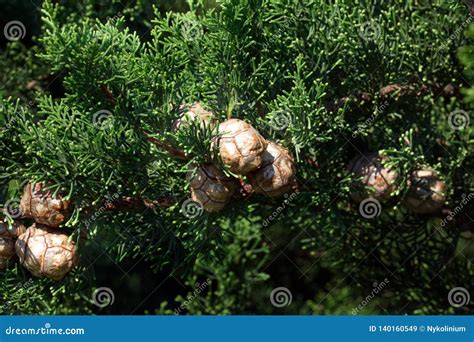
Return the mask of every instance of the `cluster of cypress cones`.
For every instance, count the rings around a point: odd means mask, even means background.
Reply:
[[[368,198],[373,198],[381,202],[385,202],[394,196],[400,176],[395,171],[383,166],[383,162],[389,159],[376,153],[370,153],[363,155],[358,155],[348,164],[348,169],[354,176],[355,180],[351,195],[354,201],[361,202]],[[431,214],[440,210],[444,204],[446,199],[446,186],[435,171],[428,167],[422,169],[416,170],[410,175],[406,181],[408,186],[408,191],[402,199],[402,204],[411,211],[418,214]]]
[[[296,173],[294,159],[287,149],[271,141],[264,139],[256,129],[246,122],[238,119],[231,119],[219,124],[219,137],[215,140],[214,145],[219,151],[221,161],[235,176],[246,176],[255,193],[264,194],[271,197],[279,197],[294,188]],[[397,189],[397,183],[400,176],[394,171],[382,165],[388,158],[375,153],[356,156],[349,164],[348,168],[355,178],[351,196],[357,203],[371,197],[383,203],[393,197]],[[216,212],[223,209],[239,186],[235,177],[228,176],[214,164],[205,164],[192,168],[189,178],[191,189],[191,195],[193,200],[202,204],[205,210],[209,212]],[[402,201],[403,205],[414,213],[429,214],[436,212],[442,207],[446,199],[446,185],[431,168],[423,168],[413,172],[406,181],[410,190],[404,195]],[[197,120],[212,127],[215,123],[213,114],[205,109],[198,103],[194,103],[182,117],[176,121],[174,126],[176,130],[190,120]]]
[[[267,141],[255,128],[245,121],[237,119],[230,119],[218,125],[218,136],[213,143],[213,148],[218,149],[221,163],[235,176],[227,176],[216,164],[204,164],[191,167],[188,177],[191,190],[191,198],[202,205],[207,212],[218,212],[224,208],[239,187],[238,177],[246,176],[254,192],[274,198],[281,196],[292,189],[295,185],[296,175],[294,158],[286,148],[272,141]],[[188,110],[173,126],[179,128],[190,119],[199,120],[202,124],[206,124],[212,127],[215,123],[213,114],[203,108],[199,103],[194,103]]]
[[[78,255],[75,244],[63,230],[57,227],[68,219],[71,209],[71,203],[60,196],[54,197],[43,183],[30,184],[25,186],[20,205],[21,215],[25,218],[32,218],[35,222],[27,229],[17,221],[10,230],[4,222],[0,222],[0,269],[4,269],[13,264],[17,255],[21,265],[28,269],[32,274],[38,277],[44,277],[55,280],[61,280],[78,262]]]

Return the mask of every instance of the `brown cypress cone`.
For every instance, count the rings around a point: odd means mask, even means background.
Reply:
[[[394,171],[383,166],[382,161],[387,158],[375,153],[370,153],[365,155],[358,155],[352,159],[348,166],[348,170],[357,180],[354,181],[351,197],[357,202],[361,202],[365,199],[371,197],[383,202],[389,199],[396,189],[396,181],[399,175]]]
[[[20,224],[15,222],[12,228],[10,230],[7,224],[0,220],[0,271],[5,269],[12,265],[15,259],[15,242],[18,236],[25,232],[25,227]]]
[[[207,212],[218,212],[224,208],[234,193],[238,185],[235,179],[227,176],[220,170],[212,164],[204,164],[195,169],[191,170],[188,174],[188,180],[190,181],[191,197],[194,201],[200,203]]]
[[[231,119],[219,124],[219,131],[218,146],[222,163],[227,165],[234,174],[245,175],[260,168],[262,161],[262,157],[267,145],[266,140],[260,135],[258,131],[249,124],[239,119]]]
[[[15,245],[16,253],[20,259],[20,263],[34,275],[38,277],[45,277],[57,281],[63,279],[66,274],[78,263],[79,257],[74,242],[70,240],[68,235],[60,229],[57,229],[42,225],[34,224],[25,231],[26,232],[19,236]]]
[[[202,125],[207,125],[213,128],[214,122],[214,116],[212,112],[205,110],[199,102],[196,102],[187,108],[187,111],[182,114],[180,118],[175,121],[173,125],[172,131],[175,132],[181,127],[199,118]],[[184,110],[187,107],[183,105],[183,106],[179,107]]]
[[[248,174],[249,181],[256,193],[265,194],[271,197],[278,197],[286,193],[291,190],[295,183],[295,177],[296,171],[294,163],[294,159],[287,149],[273,142],[268,142],[267,147],[262,156],[262,167],[256,171]]]
[[[68,219],[71,211],[71,202],[64,200],[61,195],[53,199],[51,192],[47,190],[44,190],[45,186],[43,183],[30,184],[30,183],[25,186],[23,195],[21,201],[20,206],[22,214],[26,217],[31,217],[38,223],[53,227],[57,227]]]
[[[409,189],[403,201],[404,206],[415,213],[424,214],[428,214],[436,212],[441,209],[445,202],[446,198],[446,186],[444,182],[440,180],[436,172],[429,169],[425,169],[423,170],[418,170],[413,173],[408,181]]]

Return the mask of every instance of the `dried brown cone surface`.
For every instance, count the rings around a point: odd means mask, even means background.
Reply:
[[[218,212],[224,208],[234,193],[238,185],[235,179],[227,176],[220,170],[212,164],[204,164],[195,169],[190,171],[188,175],[188,180],[190,181],[191,195],[192,200],[201,204],[206,212]]]
[[[74,242],[70,240],[68,235],[59,229],[57,229],[38,224],[34,224],[23,234],[19,236],[16,242],[15,248],[21,264],[37,277],[44,277],[55,280],[61,280],[78,262],[78,254]]]
[[[231,172],[241,175],[245,175],[260,168],[262,164],[263,154],[266,148],[267,144],[264,138],[260,135],[258,131],[249,124],[239,119],[230,119],[219,125],[219,134],[222,134],[218,139],[218,144],[220,156],[223,163],[228,166]]]
[[[18,223],[14,223],[13,227],[9,228],[8,224],[0,220],[0,270],[4,270],[14,263],[15,259],[15,242],[18,236],[25,232],[25,227]]]
[[[70,214],[71,208],[71,203],[65,200],[60,196],[56,198],[53,198],[51,192],[47,190],[44,190],[45,186],[43,183],[30,184],[30,183],[25,186],[20,206],[22,214],[27,217],[31,217],[38,223],[54,227],[56,227],[67,220]]]
[[[198,101],[187,108],[187,111],[182,114],[180,118],[175,121],[172,129],[175,133],[180,127],[190,123],[198,118],[202,125],[207,125],[211,127],[214,125],[214,116],[212,112],[205,110]],[[187,106],[181,106],[181,109],[185,109]]]
[[[353,189],[350,196],[357,202],[361,202],[365,199],[371,197],[383,202],[389,199],[396,189],[396,183],[398,176],[396,172],[388,168],[384,167],[382,163],[385,158],[375,153],[372,153],[356,157],[348,164],[348,169],[357,180],[353,185]]]
[[[440,180],[436,172],[432,170],[427,169],[423,170],[418,170],[414,172],[408,182],[409,190],[404,198],[403,203],[408,209],[415,213],[424,214],[428,214],[436,212],[441,209],[445,202],[446,198],[446,187],[444,182]]]
[[[248,175],[249,180],[255,192],[261,194],[265,194],[271,197],[278,197],[290,191],[295,184],[295,177],[296,171],[294,163],[294,159],[287,149],[273,142],[268,142],[266,150],[262,156],[262,167],[256,171],[249,174]]]

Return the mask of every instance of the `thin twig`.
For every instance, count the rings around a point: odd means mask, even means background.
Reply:
[[[161,149],[165,150],[167,152],[172,156],[182,160],[186,160],[187,161],[192,159],[189,157],[182,151],[169,145],[168,143],[161,141],[158,139],[150,136],[147,132],[142,130],[143,134],[147,137],[147,140],[151,142],[157,146]]]

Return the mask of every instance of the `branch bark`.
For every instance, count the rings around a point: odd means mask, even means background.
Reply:
[[[191,158],[187,156],[184,152],[178,149],[173,147],[167,143],[159,140],[159,139],[150,136],[147,132],[142,130],[143,133],[146,137],[149,142],[151,142],[161,149],[167,152],[172,156],[181,160],[185,160],[186,161],[191,160]]]

